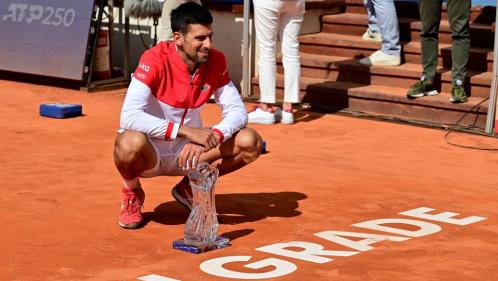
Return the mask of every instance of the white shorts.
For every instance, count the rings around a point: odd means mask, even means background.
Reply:
[[[145,171],[140,174],[140,177],[147,178],[158,176],[183,176],[187,175],[188,171],[183,169],[178,164],[178,160],[179,154],[183,148],[185,144],[190,142],[186,139],[178,139],[170,141],[166,141],[158,139],[149,138],[149,140],[153,146],[156,152],[156,155],[158,160],[153,168]]]

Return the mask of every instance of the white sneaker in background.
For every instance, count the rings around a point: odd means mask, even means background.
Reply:
[[[275,124],[277,120],[276,117],[276,112],[278,111],[272,112],[262,110],[259,106],[255,110],[248,113],[248,123],[257,124]]]
[[[375,52],[370,56],[366,58],[361,59],[360,62],[361,63],[365,65],[373,66],[378,65],[395,66],[400,65],[400,56],[390,55],[387,54],[380,50],[379,50]]]
[[[382,39],[381,34],[380,32],[375,32],[375,33],[370,31],[370,29],[367,29],[365,33],[362,35],[362,39],[366,41],[380,43],[382,43]]]
[[[280,122],[283,124],[293,124],[294,122],[294,116],[292,112],[282,111],[281,112],[281,118]]]

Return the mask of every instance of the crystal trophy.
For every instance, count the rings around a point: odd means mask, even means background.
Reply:
[[[218,237],[218,223],[215,202],[215,184],[219,173],[218,169],[211,167],[207,162],[202,162],[196,168],[189,171],[188,175],[193,194],[193,200],[192,209],[185,226],[184,235],[183,239],[173,241],[173,248],[197,254],[216,249],[223,248],[229,246],[229,238]]]

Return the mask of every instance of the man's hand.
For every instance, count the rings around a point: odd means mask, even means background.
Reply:
[[[195,169],[197,165],[201,155],[204,151],[204,147],[197,144],[191,143],[187,143],[183,148],[179,154],[178,162],[179,166],[183,168],[184,170]]]
[[[179,136],[189,139],[193,143],[200,145],[204,147],[204,151],[206,152],[216,147],[220,142],[220,137],[217,133],[210,129],[206,128],[195,128],[184,126],[180,126],[178,133]]]

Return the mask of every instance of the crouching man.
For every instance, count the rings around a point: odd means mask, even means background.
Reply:
[[[170,42],[163,41],[143,54],[138,67],[134,73],[122,108],[120,123],[121,130],[115,141],[114,156],[115,164],[124,181],[122,192],[122,205],[119,217],[119,225],[124,228],[133,229],[140,227],[143,221],[141,209],[145,198],[145,194],[139,182],[139,177],[171,176],[185,176],[172,190],[172,195],[180,203],[191,210],[192,206],[192,192],[186,174],[199,163],[206,162],[219,169],[220,176],[237,170],[257,159],[261,153],[262,140],[256,131],[246,127],[248,117],[244,105],[238,92],[228,75],[225,57],[221,52],[211,48],[213,31],[211,25],[213,20],[209,11],[200,5],[190,2],[181,5],[171,12],[171,23],[174,41]],[[203,128],[200,112],[212,95],[222,110],[222,117],[219,123],[211,128]]]

